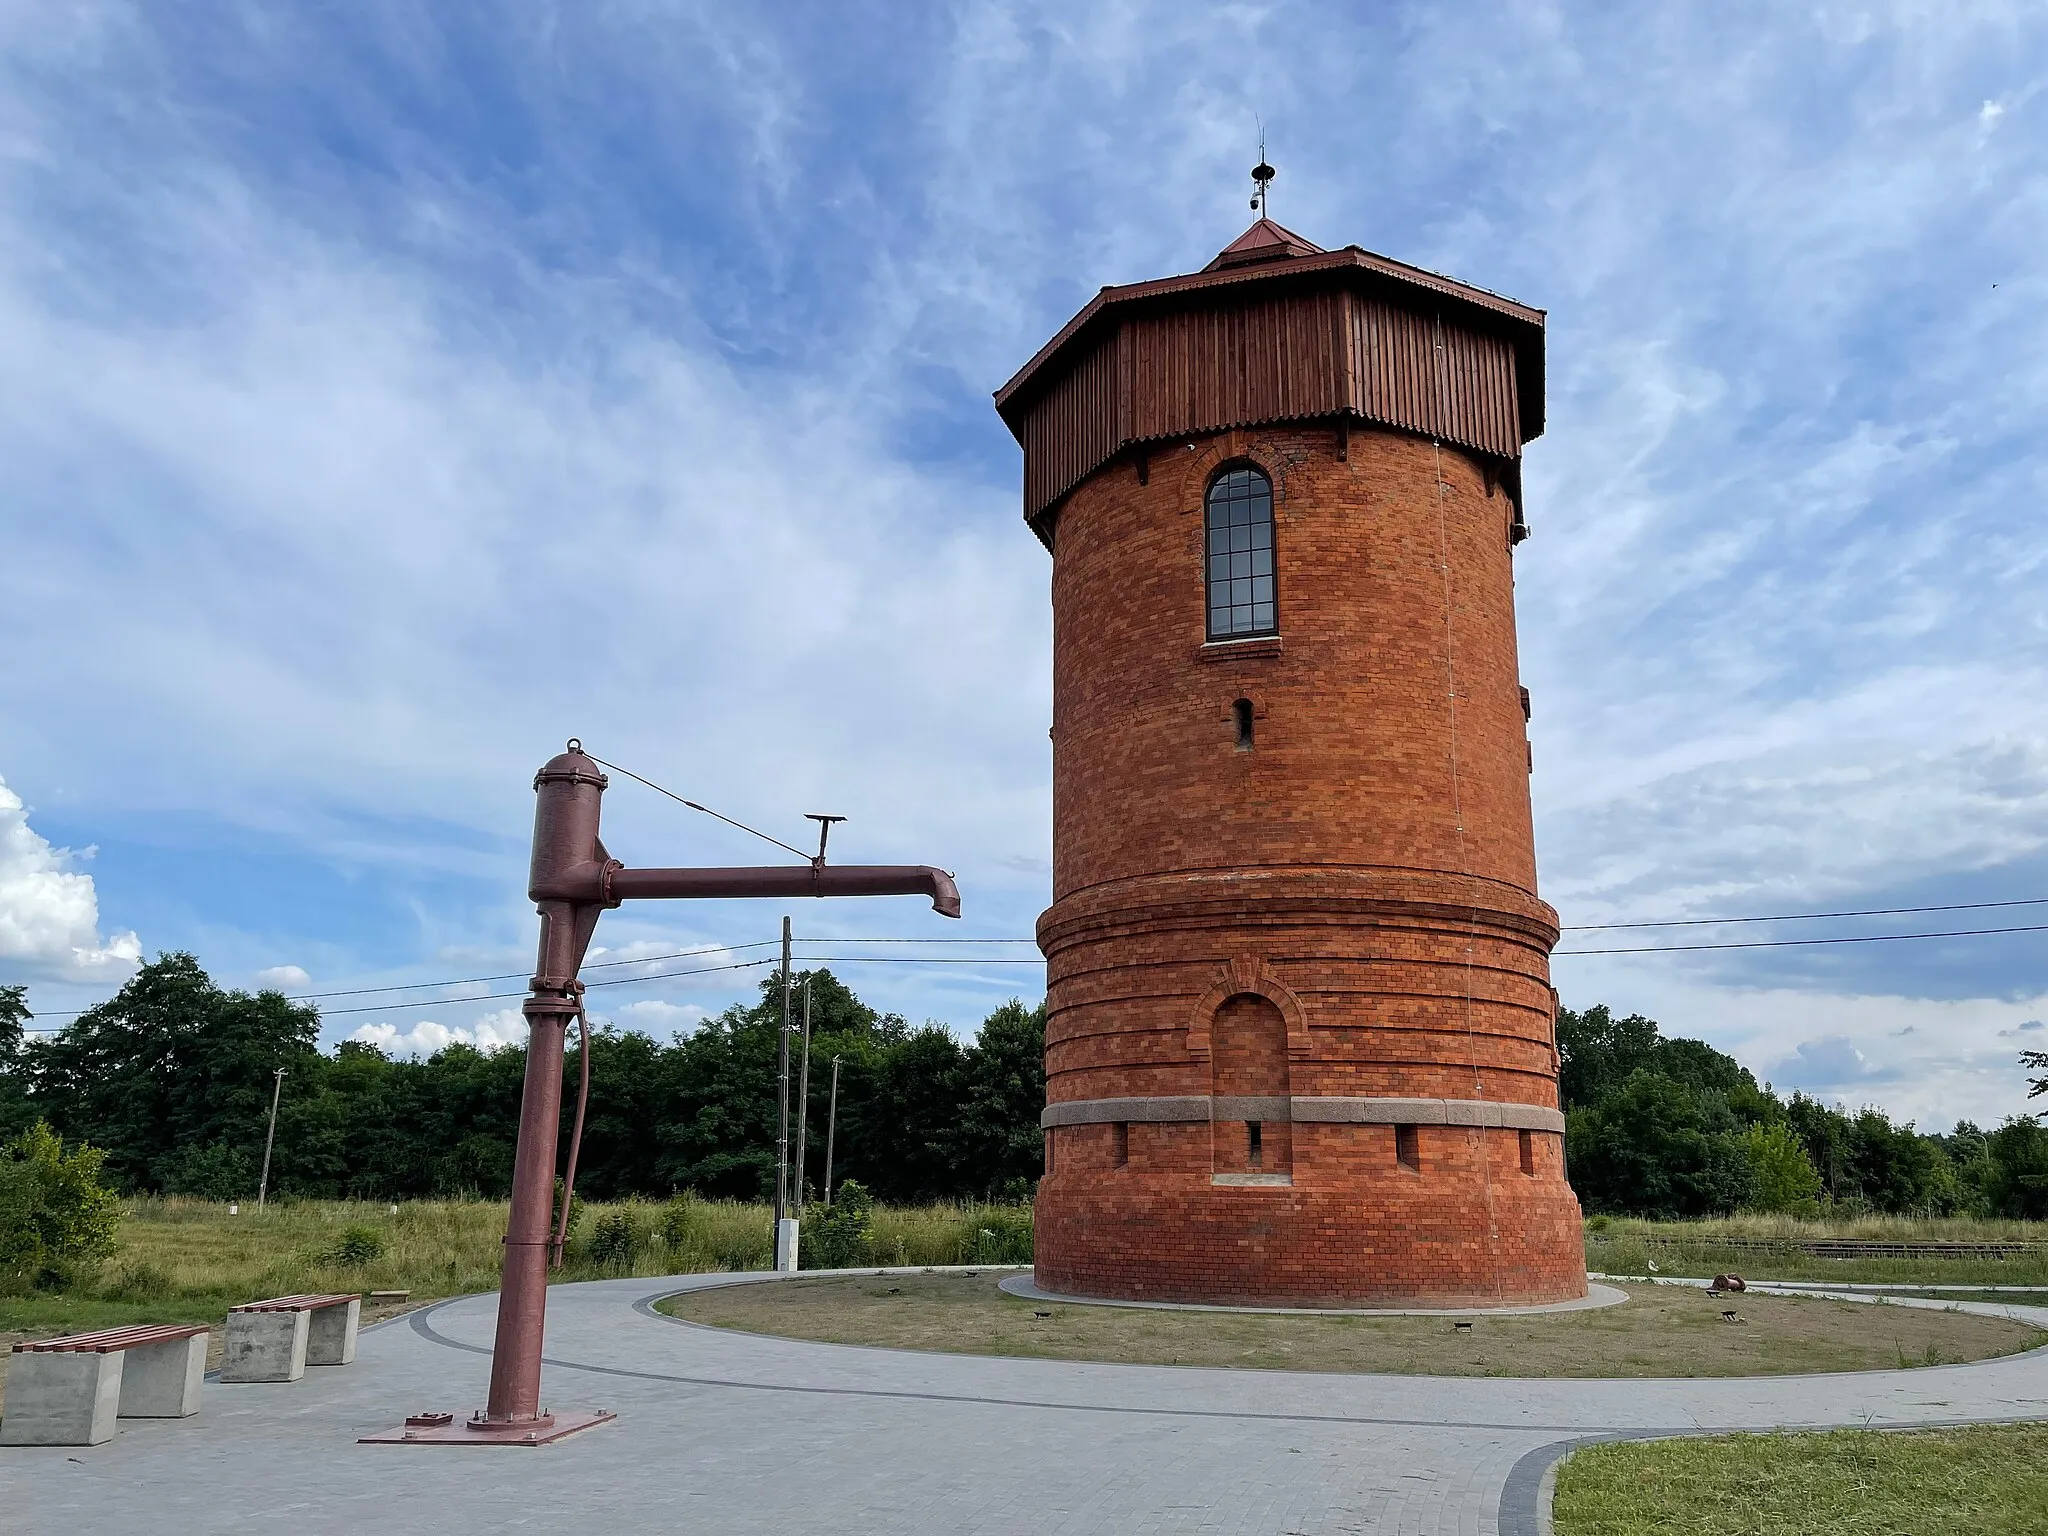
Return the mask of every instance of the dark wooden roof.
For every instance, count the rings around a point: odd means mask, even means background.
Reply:
[[[1274,420],[1353,416],[1456,442],[1510,460],[1543,429],[1544,313],[1499,295],[1353,247],[1326,252],[1263,217],[1198,273],[1103,289],[994,396],[998,411],[1025,450],[1025,514],[1046,534],[1041,517],[1081,480],[1130,444]]]

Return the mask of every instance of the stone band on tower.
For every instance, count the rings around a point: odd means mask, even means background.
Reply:
[[[1037,1283],[1054,1292],[1121,1298],[1315,1305],[1536,1303],[1584,1295],[1579,1209],[1565,1177],[1549,958],[1558,920],[1536,893],[1527,736],[1516,654],[1511,548],[1522,537],[1521,446],[1542,428],[1543,312],[1352,247],[1327,253],[1263,218],[1200,273],[1101,291],[995,398],[1024,450],[1025,516],[1054,557],[1054,902],[1038,925],[1048,970],[1045,1172],[1037,1199]]]

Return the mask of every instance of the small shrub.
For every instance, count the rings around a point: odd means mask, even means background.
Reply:
[[[1587,1218],[1584,1225],[1587,1232],[1598,1234],[1608,1232],[1613,1222],[1609,1215],[1602,1213]]]
[[[846,1268],[859,1267],[873,1262],[873,1200],[869,1192],[856,1181],[848,1180],[841,1185],[833,1204],[821,1217],[810,1245],[818,1268]]]
[[[585,1251],[591,1263],[601,1268],[624,1271],[632,1267],[646,1243],[646,1236],[631,1211],[620,1209],[606,1212],[597,1219]]]
[[[40,1289],[66,1289],[93,1274],[113,1249],[122,1211],[118,1197],[100,1182],[104,1153],[84,1142],[67,1154],[62,1140],[45,1123],[38,1122],[0,1150],[0,1279],[15,1288],[27,1285]]]
[[[322,1262],[341,1268],[361,1268],[383,1257],[385,1246],[381,1234],[374,1228],[364,1225],[350,1225],[342,1230],[335,1244],[318,1256]]]
[[[696,1197],[685,1191],[674,1196],[663,1209],[658,1228],[658,1235],[664,1249],[671,1254],[679,1254],[691,1247],[702,1225]]]

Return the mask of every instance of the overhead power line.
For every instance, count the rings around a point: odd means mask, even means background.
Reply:
[[[1679,919],[1598,924],[1564,925],[1561,932],[1585,932],[1687,926],[1737,925],[1745,923],[1795,921],[2048,905],[2048,897],[1884,909],[1868,909],[1723,918]],[[434,990],[523,978],[528,972],[519,971],[464,978],[296,994],[294,1001]],[[588,962],[583,970],[660,963],[710,953],[737,953],[778,944],[778,939],[741,944],[718,944],[642,957]],[[796,943],[956,945],[981,944],[1036,944],[1032,938],[836,938],[797,939]],[[1557,953],[1604,953],[1639,952],[1616,950],[1612,951],[1561,951]],[[862,957],[818,957],[848,961]],[[1746,945],[1696,946],[1701,947],[1758,947]],[[1849,942],[1828,940],[1799,942]],[[2029,931],[2018,929],[1985,932]],[[1655,946],[1674,949],[1688,946]]]
[[[333,997],[356,996],[403,991],[431,990],[527,977],[529,971],[516,971],[441,982],[426,982],[297,994],[293,1001],[307,1001]],[[653,964],[704,954],[739,952],[780,943],[772,940],[734,945],[713,944],[688,950],[618,960],[586,962],[581,969],[588,970],[629,965]]]
[[[2048,897],[1883,909],[1867,909],[1741,917],[1680,919],[1594,924],[1564,925],[1561,931],[1576,932],[1685,926],[1730,925],[1763,922],[1798,921],[1883,915],[1897,915],[2043,905],[2048,905]]]
[[[1938,932],[1556,950],[1554,957],[1744,950],[1785,947],[1807,947],[2005,935],[2048,931],[2048,923]],[[1686,926],[1731,925],[1991,909],[2048,905],[2048,897],[1894,908],[1564,926],[1562,932],[1590,932]],[[819,963],[991,965],[1044,963],[1037,958],[921,956],[813,955],[800,958]],[[526,977],[524,971],[467,978],[301,994],[294,1001],[436,990]],[[1031,938],[992,937],[974,938],[837,937],[796,940],[803,944],[860,945],[1035,945]],[[386,1003],[321,1010],[324,1016],[508,999],[526,995],[523,990],[453,998],[395,999]],[[780,944],[777,940],[709,946],[652,956],[591,962],[586,970],[653,964],[705,954],[734,953]],[[629,985],[753,967],[774,962],[765,960],[592,981],[590,987]],[[83,1010],[36,1016],[51,1019],[76,1019]],[[29,1033],[53,1033],[51,1028],[31,1027]]]
[[[384,1012],[399,1008],[419,1008],[440,1007],[452,1004],[525,997],[528,993],[523,989],[516,991],[482,995],[473,997],[364,1005],[321,1011],[323,1017],[369,1012]],[[755,968],[780,963],[774,956],[757,960],[657,974],[649,977],[616,978],[586,983],[586,990],[719,972]]]
[[[1554,956],[1658,953],[1874,943],[2039,932],[2048,932],[2048,924],[1926,933],[1872,935],[1799,939],[1739,941],[1701,944],[1657,945],[1640,947],[1553,951]]]

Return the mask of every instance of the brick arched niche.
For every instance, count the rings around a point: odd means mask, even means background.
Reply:
[[[1310,1044],[1305,1012],[1299,998],[1277,978],[1261,957],[1247,953],[1234,959],[1224,975],[1198,1002],[1187,1032],[1189,1054],[1210,1064],[1211,1179],[1228,1183],[1289,1183],[1293,1173],[1291,1059],[1308,1055]]]
[[[1312,1048],[1305,1010],[1298,996],[1282,983],[1262,957],[1242,953],[1231,962],[1225,975],[1200,998],[1189,1020],[1186,1039],[1187,1052],[1198,1061],[1212,1057],[1215,1018],[1226,1003],[1241,997],[1257,997],[1270,1004],[1279,1013],[1284,1029],[1286,1054],[1294,1059],[1307,1056]]]
[[[1212,1177],[1274,1183],[1292,1180],[1292,1090],[1286,1020],[1277,1005],[1260,994],[1242,991],[1226,998],[1210,1020]]]

